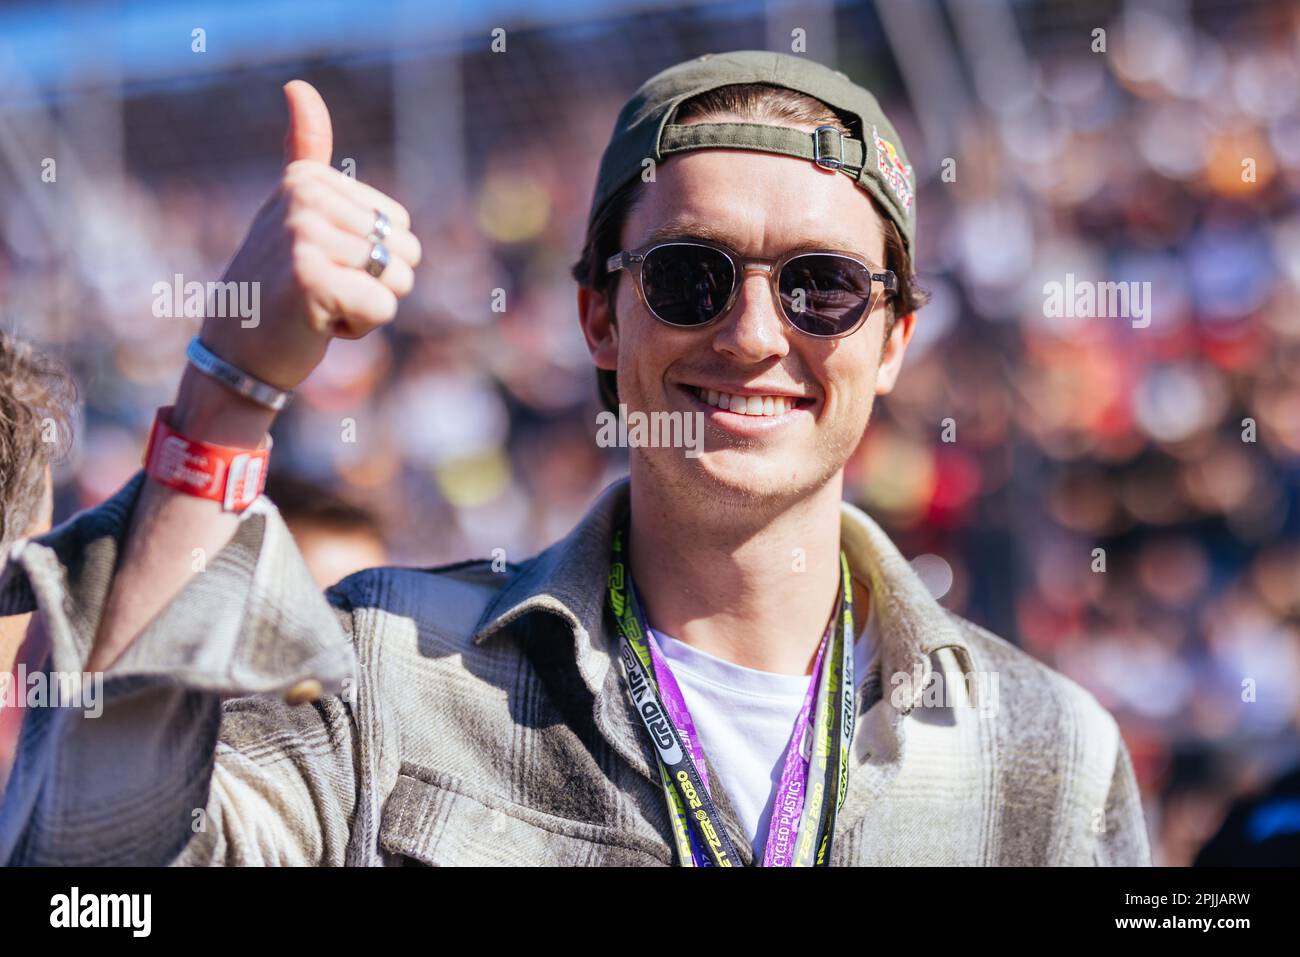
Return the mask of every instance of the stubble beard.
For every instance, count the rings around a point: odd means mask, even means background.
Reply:
[[[706,452],[699,458],[686,458],[681,449],[661,448],[631,449],[633,476],[639,472],[671,501],[678,503],[676,508],[693,516],[701,527],[715,526],[737,530],[777,516],[814,497],[839,476],[861,439],[859,435],[827,436],[817,445],[814,456],[800,464],[813,463],[813,467],[800,469],[797,478],[783,480],[777,476],[766,477],[761,481],[746,480],[733,465],[724,475],[709,468],[708,458],[718,452]],[[729,451],[750,452],[757,457],[764,454],[766,442],[729,437]]]

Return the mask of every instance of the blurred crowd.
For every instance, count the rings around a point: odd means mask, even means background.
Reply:
[[[1106,52],[1096,52],[1087,28],[1037,47],[1035,31],[1022,24],[1031,83],[995,104],[975,103],[954,121],[951,158],[930,152],[878,25],[863,11],[840,11],[837,64],[874,87],[898,123],[920,181],[919,280],[931,291],[897,391],[882,403],[849,469],[848,495],[881,521],[948,607],[1016,641],[1090,690],[1118,718],[1143,788],[1158,863],[1187,864],[1218,826],[1229,802],[1300,760],[1300,12],[1274,3],[1266,19],[1226,32],[1142,15],[1109,26]],[[594,376],[577,323],[572,279],[600,149],[621,99],[656,69],[712,49],[766,45],[757,15],[718,22],[706,8],[675,11],[676,30],[647,15],[613,27],[615,39],[539,31],[502,58],[470,50],[458,63],[466,131],[463,182],[411,203],[425,253],[414,293],[385,334],[338,344],[277,424],[275,471],[320,486],[372,519],[391,561],[428,565],[504,551],[518,560],[561,536],[626,462],[620,451],[596,448]],[[320,86],[336,117],[336,157],[355,157],[359,177],[403,199],[392,132],[365,111],[389,93],[390,64],[372,58],[224,75],[204,88],[140,89],[126,103],[126,175],[109,189],[83,183],[74,241],[44,237],[20,191],[4,204],[0,272],[5,321],[60,351],[75,368],[88,405],[74,455],[58,472],[58,518],[103,499],[137,468],[153,409],[170,398],[195,321],[152,317],[154,283],[217,278],[276,173],[277,83],[299,74]],[[1048,318],[1043,286],[1070,273],[1095,281],[1151,281],[1153,321],[1143,329],[1123,317]],[[246,127],[269,147],[264,157],[230,140]]]

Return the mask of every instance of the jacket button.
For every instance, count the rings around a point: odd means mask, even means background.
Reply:
[[[291,705],[297,705],[318,700],[323,694],[322,684],[317,679],[305,679],[292,686],[285,694],[285,701]]]

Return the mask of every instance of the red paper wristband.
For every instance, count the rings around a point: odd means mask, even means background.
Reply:
[[[173,406],[164,406],[157,410],[144,458],[145,472],[162,485],[190,495],[219,502],[225,511],[242,512],[260,495],[265,485],[270,449],[270,436],[265,437],[266,448],[246,449],[222,446],[193,440],[175,431],[167,424]]]

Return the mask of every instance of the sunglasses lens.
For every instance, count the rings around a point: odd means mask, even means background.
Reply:
[[[872,281],[869,269],[850,258],[828,254],[809,254],[795,257],[783,268],[779,277],[780,298],[787,317],[800,330],[813,336],[830,337],[842,335],[857,328],[872,302]]]
[[[701,325],[715,319],[725,307],[734,285],[735,271],[731,259],[716,249],[692,244],[677,243],[657,247],[648,252],[642,266],[641,282],[647,304],[660,320],[671,325],[688,327]]]

